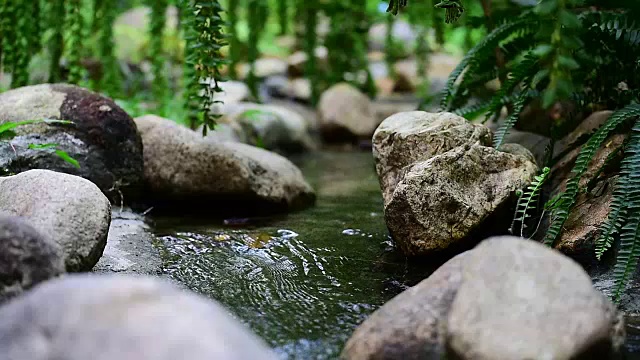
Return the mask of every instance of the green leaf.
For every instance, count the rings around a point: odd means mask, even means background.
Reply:
[[[535,9],[535,12],[539,14],[540,15],[552,15],[558,8],[558,4],[557,0],[542,0]]]
[[[65,151],[59,150],[55,150],[55,154],[59,156],[61,159],[70,164],[78,169],[80,169],[80,167],[79,162],[70,156]]]

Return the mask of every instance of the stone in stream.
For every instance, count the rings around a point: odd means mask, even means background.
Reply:
[[[318,106],[318,121],[320,133],[325,140],[329,142],[354,142],[360,139],[370,139],[380,121],[376,118],[372,103],[368,97],[350,84],[346,83],[340,83],[331,87],[321,95]]]
[[[513,237],[499,237],[486,240],[474,249],[463,265],[462,281],[449,312],[447,324],[447,346],[456,358],[480,360],[537,359],[608,359],[619,350],[624,340],[624,328],[622,318],[613,305],[603,294],[593,288],[590,278],[580,265],[560,253],[537,242]]]
[[[148,187],[148,202],[161,208],[181,211],[196,209],[229,214],[251,214],[259,212],[272,212],[296,210],[313,204],[315,200],[315,193],[296,166],[284,157],[271,152],[244,144],[229,142],[216,142],[204,139],[201,134],[168,120],[156,117],[143,117],[136,120],[144,144],[145,176]],[[184,208],[176,207],[175,204],[184,204]]]
[[[61,248],[49,236],[45,236],[20,217],[0,215],[0,280],[0,303],[18,295],[39,283],[64,273],[64,263]]]
[[[516,190],[525,188],[537,173],[538,169],[532,156],[527,150],[516,145],[510,146],[510,153],[499,151],[491,147],[491,132],[484,126],[468,123],[465,119],[449,113],[406,112],[397,114],[387,119],[381,124],[373,138],[374,146],[373,151],[383,194],[386,223],[395,242],[405,254],[411,256],[432,254],[459,245],[486,230],[505,231],[512,218],[500,215],[514,200]]]
[[[121,194],[126,200],[136,196],[142,184],[143,174],[142,142],[133,119],[110,99],[76,86],[61,84],[44,84],[13,89],[0,94],[0,124],[28,120],[53,119],[73,121],[74,125],[62,125],[38,123],[14,128],[17,136],[9,142],[4,141],[0,143],[0,168],[6,169],[10,173],[17,173],[32,169],[47,169],[77,175],[90,180],[112,199],[121,200]],[[65,151],[79,162],[80,168],[76,168],[59,158],[51,151],[29,149],[30,144],[42,145],[47,144],[56,144],[56,148]]]
[[[348,360],[374,360],[397,359],[415,360],[424,359],[442,359],[445,353],[446,327],[446,320],[451,304],[461,282],[462,266],[469,252],[457,256],[447,262],[426,279],[398,295],[370,315],[355,331],[346,344],[341,355],[341,359]]]
[[[484,241],[475,248],[451,259],[425,280],[400,294],[377,310],[357,328],[343,350],[341,358],[352,360],[413,359],[436,359],[449,358],[466,360],[549,359],[614,359],[624,342],[624,328],[621,315],[603,294],[594,289],[588,276],[579,264],[537,242],[514,237],[494,237]]]
[[[23,217],[39,231],[57,243],[63,249],[66,270],[70,272],[91,270],[101,257],[106,244],[111,214],[111,206],[109,201],[96,185],[89,181],[80,177],[47,170],[30,170],[13,176],[0,178],[0,213]]]
[[[202,360],[220,359],[237,360],[276,360],[276,356],[264,343],[230,315],[227,310],[213,301],[182,289],[153,277],[138,277],[122,275],[71,275],[62,279],[49,281],[38,286],[24,296],[13,300],[0,309],[0,360],[43,360],[54,359],[77,360],[172,360],[179,359]]]

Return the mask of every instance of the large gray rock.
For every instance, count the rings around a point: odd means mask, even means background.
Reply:
[[[324,92],[321,96],[318,106],[318,117],[319,129],[324,139],[331,142],[341,142],[352,141],[360,139],[370,139],[379,123],[370,100],[367,96],[351,85],[347,83],[341,83],[333,86]]]
[[[374,360],[397,359],[415,360],[424,359],[442,359],[446,351],[446,326],[449,310],[462,279],[462,267],[469,253],[463,253],[451,259],[425,280],[396,296],[368,317],[356,330],[346,344],[341,355],[341,359],[356,360]]]
[[[481,228],[492,227],[497,232],[506,230],[510,221],[505,217],[505,224],[497,223],[487,227],[487,222],[502,218],[499,213],[514,200],[515,191],[526,187],[538,170],[532,155],[518,144],[511,145],[509,153],[490,148],[492,133],[486,127],[468,122],[459,116],[449,113],[430,113],[414,111],[394,115],[386,119],[378,128],[373,138],[373,151],[384,200],[387,225],[396,243],[404,253],[411,256],[427,254],[447,249],[478,235]]]
[[[579,264],[537,242],[511,237],[500,237],[486,240],[473,250],[463,266],[462,281],[450,310],[447,324],[448,346],[457,358],[478,360],[537,359],[605,359],[622,344],[621,323],[614,307],[604,295],[593,288],[589,277]]]
[[[90,180],[111,198],[119,200],[120,194],[124,194],[125,200],[135,195],[142,184],[143,174],[142,142],[132,118],[112,101],[95,93],[75,86],[60,84],[52,85],[44,84],[15,89],[0,94],[0,124],[35,119],[55,119],[72,121],[74,125],[49,125],[42,123],[15,128],[18,135],[9,143],[4,141],[0,146],[0,168],[6,169],[11,173],[17,173],[32,169],[47,169],[77,175]],[[78,161],[80,165],[78,169],[60,159],[52,151],[32,150],[28,148],[30,144],[42,145],[52,143]]]
[[[469,123],[466,119],[451,113],[431,113],[420,111],[409,111],[395,114],[384,120],[376,130],[373,139],[373,153],[385,203],[389,202],[397,184],[402,179],[402,172],[404,168],[417,162],[424,161],[465,144],[472,144],[477,142],[481,145],[491,146],[492,136],[490,130],[481,125]]]
[[[288,160],[274,153],[244,144],[229,142],[214,142],[204,139],[202,135],[168,120],[156,118],[137,118],[137,123],[144,141],[145,176],[150,192],[150,200],[158,205],[182,203],[187,204],[192,208],[202,205],[213,211],[249,213],[256,211],[285,211],[310,206],[315,200],[315,194],[303,177],[299,169]]]
[[[42,233],[52,238],[63,249],[66,271],[88,271],[98,262],[106,244],[111,214],[111,206],[108,200],[96,185],[85,179],[76,176],[45,170],[30,170],[14,176],[0,178],[0,212],[23,217]]]
[[[397,245],[408,255],[423,255],[447,249],[469,239],[479,231],[484,231],[483,226],[490,216],[505,210],[505,207],[513,201],[515,192],[526,187],[534,177],[539,169],[528,157],[498,151],[490,147],[466,144],[445,153],[407,167],[389,202],[385,207],[385,218],[388,227]],[[501,229],[497,223],[495,232],[505,231],[511,220],[505,216]]]
[[[200,360],[221,359],[236,360],[253,359],[257,360],[276,359],[274,353],[258,338],[250,332],[217,303],[180,289],[154,278],[132,277],[120,275],[76,275],[45,283],[35,288],[25,296],[14,300],[0,310],[0,359],[15,360],[43,360],[54,359],[77,360],[166,360],[183,359]]]
[[[130,209],[114,209],[107,239],[107,243],[102,256],[99,261],[93,269],[93,271],[103,273],[129,273],[153,275],[160,275],[162,268],[162,262],[159,252],[153,245],[155,237],[150,228],[147,224],[143,215],[134,212]]]
[[[48,237],[39,232],[23,219],[18,217],[0,215],[0,280],[0,303],[21,293],[39,283],[64,273],[64,263],[60,247]]]

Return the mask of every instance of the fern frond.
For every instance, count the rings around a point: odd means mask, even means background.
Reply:
[[[538,58],[530,52],[528,52],[522,61],[517,64],[507,79],[502,85],[499,91],[493,98],[489,106],[486,114],[486,118],[490,118],[500,111],[503,105],[503,99],[512,93],[520,83],[522,83],[534,76],[537,71]]]
[[[620,231],[624,224],[627,218],[627,212],[625,207],[625,203],[627,199],[627,188],[619,178],[618,184],[615,188],[611,205],[607,219],[601,228],[599,236],[596,240],[595,245],[596,257],[599,261],[603,255],[612,245],[614,241],[614,235]]]
[[[523,29],[531,25],[535,21],[528,17],[521,17],[512,22],[508,22],[497,27],[480,42],[469,51],[448,77],[447,83],[443,93],[440,105],[442,109],[449,109],[449,105],[454,91],[454,85],[464,70],[468,67],[475,61],[480,61],[477,59],[483,59],[488,56],[492,56],[495,49],[501,41],[506,39],[519,29]]]
[[[625,159],[624,171],[620,179],[618,188],[621,188],[616,199],[621,202],[620,208],[624,206],[630,216],[628,222],[622,227],[620,248],[614,269],[615,286],[613,296],[614,300],[618,301],[627,284],[628,280],[635,271],[640,257],[640,120],[637,120],[633,128],[631,139],[627,151],[628,155]]]
[[[514,126],[518,119],[520,114],[524,108],[527,101],[530,97],[530,93],[527,91],[523,91],[518,97],[514,104],[514,108],[512,112],[495,133],[493,144],[494,148],[499,149],[503,142],[510,129]]]
[[[636,46],[640,45],[640,25],[633,16],[627,13],[609,12],[599,11],[597,12],[592,12],[581,19],[583,23],[591,26],[591,28],[596,28],[603,32],[608,33],[614,36],[616,40],[623,40],[628,46]]]
[[[552,221],[543,242],[548,245],[553,245],[559,236],[571,210],[573,209],[579,190],[579,183],[581,178],[587,169],[596,152],[597,152],[604,141],[618,126],[630,119],[640,116],[640,104],[633,104],[615,112],[596,132],[583,146],[576,160],[574,167],[567,183],[565,192],[560,196],[559,201],[561,205],[556,208],[552,217]]]
[[[516,212],[515,212],[510,231],[513,234],[513,228],[516,222],[520,222],[520,230],[521,228],[520,236],[524,238],[525,220],[531,216],[529,212],[535,210],[535,205],[536,203],[542,188],[548,179],[550,170],[547,166],[542,171],[540,175],[535,176],[534,179],[524,192],[521,193],[516,206]]]
[[[457,109],[452,112],[455,114],[461,116],[468,120],[472,120],[480,116],[486,112],[491,101],[491,100],[486,101],[465,106]]]

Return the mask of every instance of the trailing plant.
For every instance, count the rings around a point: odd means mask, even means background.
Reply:
[[[78,84],[84,79],[84,69],[81,63],[82,46],[84,37],[83,36],[83,26],[84,20],[81,12],[82,2],[81,0],[66,0],[65,4],[66,8],[66,17],[65,17],[68,36],[66,39],[65,47],[67,51],[66,58],[68,65],[69,73],[67,78],[67,82],[73,84]]]
[[[49,25],[48,26],[50,33],[47,40],[50,58],[49,79],[49,83],[56,83],[62,81],[62,76],[60,64],[64,50],[64,30],[66,21],[65,0],[52,0],[48,2],[48,15],[45,23]]]
[[[113,26],[117,14],[116,12],[117,8],[112,5],[109,1],[103,0],[95,0],[94,3],[95,24],[98,32],[99,56],[102,64],[102,75],[95,87],[98,90],[100,90],[112,97],[117,97],[122,87],[119,65],[114,52],[115,46],[113,39]],[[160,31],[157,38],[162,40],[162,31]],[[162,3],[162,1],[154,1],[154,3]]]
[[[156,101],[159,101],[165,98],[168,84],[165,74],[165,63],[166,61],[163,50],[165,23],[166,25],[166,13],[168,6],[168,0],[148,0],[149,6],[151,10],[151,16],[149,25],[150,50],[149,55],[152,67],[153,79],[153,94]]]
[[[320,90],[319,87],[320,76],[317,67],[316,54],[317,42],[316,29],[318,21],[318,13],[320,9],[320,3],[316,0],[306,0],[302,3],[301,1],[302,11],[305,21],[305,27],[304,46],[307,57],[307,61],[304,70],[306,75],[309,80],[311,88],[311,103],[314,105],[318,103]]]
[[[237,73],[236,68],[240,60],[240,49],[241,43],[238,37],[237,26],[238,21],[239,1],[229,1],[227,7],[227,32],[229,40],[228,75],[231,79],[237,79]]]
[[[248,42],[248,61],[250,65],[250,69],[246,81],[249,88],[254,98],[260,101],[260,97],[258,93],[258,79],[255,73],[255,64],[259,56],[259,50],[258,45],[260,37],[264,30],[268,19],[268,5],[265,1],[259,0],[247,0],[247,19],[250,24]]]
[[[184,23],[187,46],[186,62],[187,66],[186,74],[188,83],[186,91],[186,100],[189,113],[189,123],[192,129],[203,126],[203,135],[207,134],[208,130],[214,128],[218,115],[212,114],[211,107],[214,103],[214,93],[222,91],[218,83],[223,80],[220,70],[225,63],[224,59],[221,53],[221,48],[225,45],[224,41],[225,37],[222,29],[224,25],[221,15],[223,9],[217,0],[194,0],[183,2],[186,19]]]

